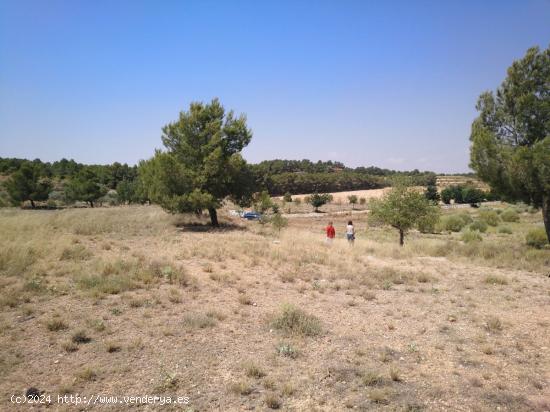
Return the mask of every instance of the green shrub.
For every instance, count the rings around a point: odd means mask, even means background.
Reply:
[[[315,336],[321,334],[322,328],[320,320],[316,317],[306,313],[302,310],[291,305],[286,304],[282,306],[280,314],[273,319],[272,326],[277,329],[289,334],[307,336]]]
[[[513,234],[512,229],[506,226],[499,226],[498,231],[498,233],[505,234]]]
[[[485,222],[480,220],[476,220],[469,225],[469,229],[472,231],[477,231],[483,233],[487,231],[488,226]]]
[[[292,202],[292,197],[291,193],[287,192],[286,192],[283,197],[283,199],[284,201],[289,203]]]
[[[418,220],[417,225],[418,230],[422,233],[436,233],[440,232],[440,220],[439,215],[429,215],[423,217]]]
[[[518,222],[520,218],[519,219],[519,215],[515,209],[509,208],[502,212],[500,216],[503,222]]]
[[[481,220],[482,220],[486,223],[491,226],[497,226],[499,222],[500,221],[499,216],[494,210],[487,209],[479,211],[479,216]]]
[[[529,231],[526,236],[526,243],[530,246],[539,249],[543,248],[548,242],[547,236],[544,228],[537,228]]]
[[[459,232],[465,225],[464,221],[460,216],[456,215],[451,215],[444,217],[442,220],[442,226],[444,230],[455,232]]]
[[[482,236],[481,235],[478,231],[467,230],[462,233],[461,240],[467,243],[480,241],[482,240]]]
[[[473,219],[470,214],[466,212],[463,212],[458,215],[463,221],[465,226],[473,222]]]

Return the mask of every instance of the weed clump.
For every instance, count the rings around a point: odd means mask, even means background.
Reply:
[[[282,306],[281,313],[273,319],[272,324],[273,327],[286,333],[294,335],[309,336],[311,337],[320,335],[322,331],[321,321],[317,317],[308,314],[302,310],[291,305],[287,304]]]

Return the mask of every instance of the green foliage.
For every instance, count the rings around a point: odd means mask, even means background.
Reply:
[[[284,218],[281,213],[275,213],[271,219],[271,223],[274,228],[279,232],[285,227],[288,225],[288,219]]]
[[[450,204],[453,197],[454,192],[453,191],[450,187],[447,187],[443,189],[440,194],[441,200],[446,204]]]
[[[441,197],[435,185],[430,185],[428,186],[427,186],[425,191],[424,194],[427,199],[436,203],[441,199]]]
[[[353,205],[357,204],[358,200],[358,197],[355,195],[349,195],[348,198],[349,203],[352,205]]]
[[[481,220],[476,220],[469,225],[469,229],[472,231],[477,231],[482,233],[486,232],[486,231],[488,227],[487,223]]]
[[[332,196],[331,194],[323,193],[314,193],[310,196],[308,196],[306,202],[310,204],[314,207],[316,213],[317,211],[318,213],[318,208],[332,201]]]
[[[548,237],[550,237],[550,120],[550,48],[543,50],[535,47],[529,49],[522,59],[514,62],[507,72],[507,76],[497,90],[496,95],[492,92],[485,92],[479,97],[476,107],[479,113],[472,126],[470,155],[471,161],[470,165],[477,173],[480,178],[491,186],[492,190],[508,200],[519,200],[537,207],[541,207]]]
[[[473,222],[473,219],[469,213],[465,212],[462,212],[458,214],[458,216],[464,223],[464,225],[467,225]]]
[[[519,215],[515,209],[511,208],[507,208],[500,214],[500,218],[501,218],[503,222],[518,222],[520,219]]]
[[[216,209],[220,207],[224,198],[229,197],[236,203],[243,206],[250,203],[255,184],[251,170],[239,153],[251,141],[252,133],[247,127],[245,115],[236,117],[232,111],[227,113],[218,100],[214,99],[210,104],[191,103],[189,111],[180,113],[179,119],[163,128],[162,142],[166,148],[166,152],[157,151],[152,159],[140,164],[139,175],[146,192],[146,197],[172,213],[209,211],[213,226],[218,226]]]
[[[430,213],[428,213],[424,216],[418,219],[417,226],[418,230],[422,233],[435,233],[440,232],[438,228],[440,221],[440,211],[439,207],[434,207],[430,209]]]
[[[478,231],[470,230],[466,230],[462,233],[461,238],[461,240],[466,243],[482,241],[482,237],[480,233]]]
[[[400,245],[404,245],[404,235],[411,229],[420,223],[425,226],[429,226],[426,221],[434,220],[434,225],[437,220],[439,211],[438,207],[433,205],[425,198],[424,194],[404,185],[397,185],[380,199],[372,199],[370,203],[371,214],[370,214],[372,221],[388,225],[393,227],[399,231],[400,237]]]
[[[484,209],[479,211],[479,218],[490,226],[497,226],[500,220],[499,216],[494,210],[488,209]]]
[[[548,244],[548,240],[544,228],[537,228],[529,231],[526,236],[526,243],[527,245],[535,248],[540,249],[544,247]]]
[[[290,192],[286,192],[283,197],[283,200],[288,203],[292,202],[292,196]]]
[[[469,204],[473,207],[477,207],[481,202],[485,200],[485,193],[481,190],[477,188],[473,187],[465,187],[461,189],[461,194],[462,202]]]
[[[47,179],[42,179],[40,176],[40,170],[38,166],[30,162],[27,162],[22,164],[20,168],[5,182],[6,189],[11,199],[14,204],[19,204],[25,201],[30,201],[33,208],[35,207],[35,201],[48,200],[48,195],[52,188],[51,182]]]
[[[506,226],[499,226],[498,231],[498,233],[505,234],[512,234],[513,232],[511,228]]]
[[[255,210],[263,214],[270,209],[277,207],[273,202],[268,192],[264,190],[263,192],[257,193],[253,196],[253,203]]]
[[[462,230],[462,229],[466,224],[462,218],[458,215],[448,215],[443,218],[441,222],[444,230],[454,232],[458,232]]]
[[[76,176],[70,180],[65,189],[65,193],[68,200],[73,201],[81,201],[88,202],[94,208],[94,202],[96,201],[107,193],[107,188],[101,185],[97,176],[91,168],[83,168]]]

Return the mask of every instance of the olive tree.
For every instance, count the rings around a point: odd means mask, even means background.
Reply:
[[[403,247],[405,234],[411,229],[418,226],[419,224],[426,225],[432,221],[435,223],[439,218],[439,207],[435,205],[427,199],[424,194],[411,187],[401,184],[395,186],[380,199],[372,199],[369,204],[370,210],[370,217],[373,222],[388,225],[398,230],[399,234],[399,244]]]

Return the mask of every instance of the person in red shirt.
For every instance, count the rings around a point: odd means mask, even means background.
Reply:
[[[335,237],[335,229],[332,221],[329,221],[328,226],[325,228],[326,232],[326,242],[330,245]]]

